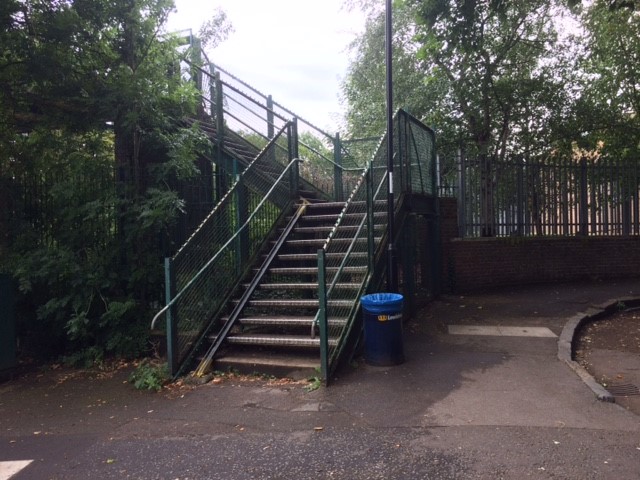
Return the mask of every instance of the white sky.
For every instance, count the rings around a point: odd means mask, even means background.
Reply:
[[[342,6],[344,0],[175,0],[177,11],[169,17],[168,30],[173,31],[191,28],[196,35],[203,22],[212,17],[218,6],[225,11],[234,31],[226,41],[212,51],[207,51],[209,59],[266,95],[271,94],[274,100],[312,123],[332,133],[337,132],[342,111],[339,100],[340,85],[346,74],[349,61],[348,45],[364,27],[364,16],[357,12],[348,12]]]

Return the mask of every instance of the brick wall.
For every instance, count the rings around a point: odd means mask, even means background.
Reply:
[[[520,237],[459,239],[451,224],[456,224],[455,209],[450,204],[451,198],[441,203],[442,260],[442,288],[444,292],[465,292],[509,285],[632,277],[640,277],[640,237],[605,236],[601,237]]]

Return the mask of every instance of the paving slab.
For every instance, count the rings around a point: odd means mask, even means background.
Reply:
[[[548,327],[526,326],[494,326],[488,325],[484,326],[472,325],[448,325],[448,333],[451,335],[467,335],[490,336],[502,336],[556,338],[557,336]]]

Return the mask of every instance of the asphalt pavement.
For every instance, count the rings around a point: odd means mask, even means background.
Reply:
[[[310,391],[296,382],[275,382],[260,378],[225,378],[193,388],[171,389],[160,393],[138,392],[127,381],[127,369],[111,374],[88,374],[61,369],[36,372],[0,385],[0,480],[10,477],[9,461],[32,461],[11,479],[366,479],[640,479],[640,417],[615,403],[598,399],[601,392],[566,358],[567,336],[572,324],[619,299],[640,298],[640,279],[615,282],[534,286],[461,296],[446,296],[422,309],[404,328],[405,362],[397,366],[373,367],[358,359],[338,372],[330,387]]]

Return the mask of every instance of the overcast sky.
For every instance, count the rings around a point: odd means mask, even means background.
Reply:
[[[346,74],[349,57],[347,46],[364,27],[364,20],[361,14],[348,12],[342,8],[343,0],[175,0],[177,10],[169,19],[168,29],[173,31],[191,28],[195,34],[204,21],[212,17],[218,6],[225,11],[234,30],[228,39],[215,49],[207,52],[211,61],[219,65],[265,94],[271,94],[276,101],[312,123],[333,133],[339,128],[337,120],[342,110],[339,103],[340,84]]]

